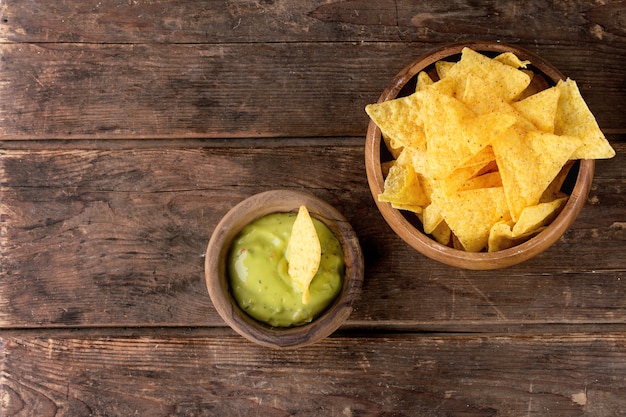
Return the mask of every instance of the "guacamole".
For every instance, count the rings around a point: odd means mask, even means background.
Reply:
[[[344,272],[344,262],[342,248],[338,240],[328,228],[317,219],[313,220],[322,248],[320,267],[310,285],[310,298],[307,304],[302,304],[302,292],[292,281],[288,273],[288,265],[285,255],[296,213],[275,213],[263,217],[247,225],[233,241],[228,258],[228,270],[232,294],[241,308],[253,318],[276,327],[288,327],[300,325],[310,322],[323,311],[337,296],[341,290]]]

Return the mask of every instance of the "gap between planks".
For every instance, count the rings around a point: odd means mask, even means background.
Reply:
[[[366,136],[361,137],[312,137],[290,138],[254,138],[188,139],[184,138],[178,139],[165,138],[141,139],[74,139],[70,140],[58,139],[16,140],[0,141],[0,150],[114,150],[137,149],[150,149],[157,148],[162,149],[225,148],[258,148],[305,147],[318,146],[347,147],[364,146]]]
[[[332,338],[387,338],[396,336],[413,337],[456,337],[460,336],[485,337],[505,336],[510,337],[546,337],[562,335],[586,335],[591,337],[612,334],[626,334],[626,323],[551,323],[537,324],[501,323],[466,325],[459,323],[448,325],[423,323],[423,325],[395,323],[378,323],[348,322],[330,336]],[[55,337],[168,337],[213,338],[239,336],[233,330],[226,326],[110,326],[81,326],[77,327],[38,327],[6,328],[0,329],[0,333],[6,337],[31,335],[38,337],[54,336]]]

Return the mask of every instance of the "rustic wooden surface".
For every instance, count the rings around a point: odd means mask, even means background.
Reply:
[[[362,0],[331,1],[33,0],[0,1],[0,416],[8,416],[582,416],[613,416],[626,414],[626,132],[626,1],[538,1],[469,2]],[[517,44],[546,58],[576,82],[618,154],[613,160],[599,161],[588,203],[575,223],[557,244],[533,260],[502,271],[466,271],[445,266],[418,255],[392,233],[376,209],[364,177],[363,142],[368,120],[362,108],[375,100],[397,71],[421,54],[444,43],[475,39],[496,40]],[[349,220],[359,236],[366,260],[363,292],[349,321],[327,340],[295,351],[270,350],[250,343],[225,326],[210,302],[203,277],[204,252],[214,226],[230,207],[254,193],[277,188],[307,190],[333,204]]]

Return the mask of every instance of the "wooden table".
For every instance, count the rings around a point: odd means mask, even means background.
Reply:
[[[160,0],[3,0],[0,4],[0,408],[1,416],[613,416],[626,414],[626,29],[626,2],[534,1],[470,2],[363,0],[338,1]],[[421,256],[396,237],[377,211],[366,182],[363,149],[368,120],[363,106],[375,101],[396,72],[421,54],[444,43],[479,39],[514,43],[544,57],[577,82],[618,156],[599,162],[588,202],[575,224],[551,249],[530,261],[505,270],[481,272],[451,268]],[[257,192],[279,188],[307,190],[333,204],[347,217],[360,237],[367,265],[362,294],[348,322],[324,342],[301,349],[282,351],[255,346],[229,329],[215,312],[205,286],[203,267],[205,249],[216,222],[236,203]]]

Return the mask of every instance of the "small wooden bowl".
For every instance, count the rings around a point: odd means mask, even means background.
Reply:
[[[313,195],[303,192],[284,190],[274,190],[257,194],[244,200],[231,209],[217,225],[208,244],[205,261],[205,278],[210,297],[218,313],[227,324],[238,333],[253,342],[273,348],[291,348],[305,346],[319,341],[333,333],[351,314],[354,302],[359,296],[364,274],[364,260],[357,236],[348,221],[333,207]],[[240,308],[231,293],[227,268],[227,258],[232,241],[245,226],[258,218],[272,213],[285,212],[297,212],[300,205],[305,205],[312,217],[322,221],[338,239],[343,249],[345,267],[344,280],[340,294],[322,314],[310,323],[296,327],[284,328],[273,327],[252,318]]]
[[[379,202],[377,196],[384,190],[384,180],[381,163],[391,159],[382,140],[380,129],[370,120],[366,137],[365,154],[366,173],[371,192],[380,211],[387,223],[403,240],[420,253],[445,264],[461,268],[476,270],[487,270],[508,267],[525,261],[544,251],[558,240],[575,220],[585,204],[593,178],[595,164],[595,160],[581,160],[576,162],[571,169],[563,190],[570,196],[564,208],[552,223],[540,233],[523,243],[508,249],[490,253],[484,252],[475,253],[467,252],[442,245],[423,232],[420,224],[401,211],[393,208],[389,203]],[[517,47],[500,43],[484,41],[476,41],[443,46],[416,60],[400,71],[383,92],[378,101],[382,102],[407,95],[414,91],[417,75],[421,70],[432,71],[436,62],[443,59],[454,61],[458,59],[463,48],[468,47],[478,52],[495,55],[504,52],[513,52],[522,60],[529,60],[535,75],[533,83],[538,91],[546,88],[565,78],[560,71],[537,55]]]

